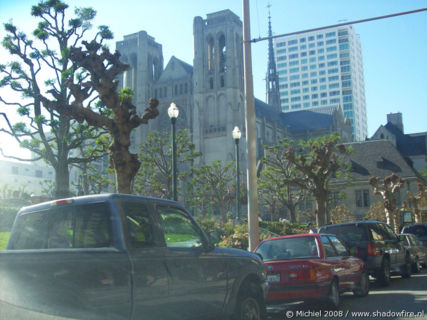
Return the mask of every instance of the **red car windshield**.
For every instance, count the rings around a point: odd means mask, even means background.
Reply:
[[[262,255],[264,261],[284,260],[303,259],[310,259],[319,257],[318,248],[315,237],[308,236],[306,237],[284,238],[265,241],[257,248],[256,252]]]

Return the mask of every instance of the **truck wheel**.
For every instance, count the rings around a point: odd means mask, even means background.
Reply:
[[[256,289],[256,286],[252,284],[247,284],[242,287],[239,294],[235,313],[232,320],[259,320],[263,319],[262,314],[263,314],[262,309],[263,304]]]
[[[363,271],[358,285],[354,291],[353,292],[356,297],[363,297],[369,294],[369,274],[365,271]]]
[[[381,266],[381,270],[376,274],[376,277],[379,284],[383,286],[387,286],[390,285],[390,263],[388,259],[386,258],[384,258]]]
[[[411,266],[410,257],[408,256],[407,255],[405,259],[405,263],[401,268],[401,274],[402,278],[410,278],[411,276]]]
[[[416,257],[415,260],[412,265],[412,272],[415,273],[419,273],[421,268],[421,265],[418,259],[418,257]]]
[[[326,297],[327,305],[332,309],[338,309],[338,308],[340,304],[340,294],[338,286],[338,283],[336,279],[334,279],[331,284],[329,290],[328,296]]]

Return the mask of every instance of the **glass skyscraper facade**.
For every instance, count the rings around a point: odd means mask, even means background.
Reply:
[[[351,25],[326,29],[275,39],[274,45],[277,71],[279,78],[280,106],[283,112],[288,112],[314,109],[319,107],[336,106],[341,106],[345,117],[350,120],[353,130],[353,141],[363,141],[367,136],[367,123],[363,68],[360,39]]]

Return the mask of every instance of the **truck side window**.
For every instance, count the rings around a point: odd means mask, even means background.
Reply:
[[[111,247],[111,233],[112,235],[111,227],[110,212],[105,203],[100,203],[96,204],[89,204],[72,208],[75,210],[74,233],[74,248],[90,248]]]
[[[203,245],[202,237],[197,228],[187,214],[177,208],[159,206],[158,211],[161,220],[161,224],[166,244],[168,248],[182,248],[199,247]]]
[[[54,212],[50,214],[49,221],[48,235],[47,248],[71,248],[73,244],[73,233],[72,216],[72,212],[68,208],[61,212]]]
[[[328,237],[324,236],[321,236],[321,240],[325,251],[325,254],[327,258],[332,257],[336,257],[337,255],[337,253],[335,251],[335,250],[329,241]]]
[[[143,203],[134,201],[124,200],[119,199],[120,206],[123,211],[123,216],[125,217],[129,235],[129,239],[131,243],[134,248],[140,248],[154,245],[153,228],[153,223],[150,216],[149,212],[147,208]]]

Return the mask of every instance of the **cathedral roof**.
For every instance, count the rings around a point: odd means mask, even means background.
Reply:
[[[326,129],[331,127],[333,123],[333,114],[327,113],[319,112],[315,110],[302,110],[298,111],[283,113],[280,116],[284,125],[292,132],[301,132],[309,130],[311,131],[316,130]]]
[[[174,56],[172,56],[161,75],[158,81],[159,82],[166,82],[172,80],[176,80],[184,78],[190,76],[192,76],[193,72],[193,67],[187,63],[179,59]]]
[[[285,113],[275,111],[274,108],[260,100],[255,98],[255,112],[257,117],[264,118],[268,121],[272,122],[276,122],[278,126],[285,127],[291,132],[297,133],[298,132],[322,130],[331,128],[337,110],[339,110],[339,106],[324,107],[313,110],[304,110]]]

